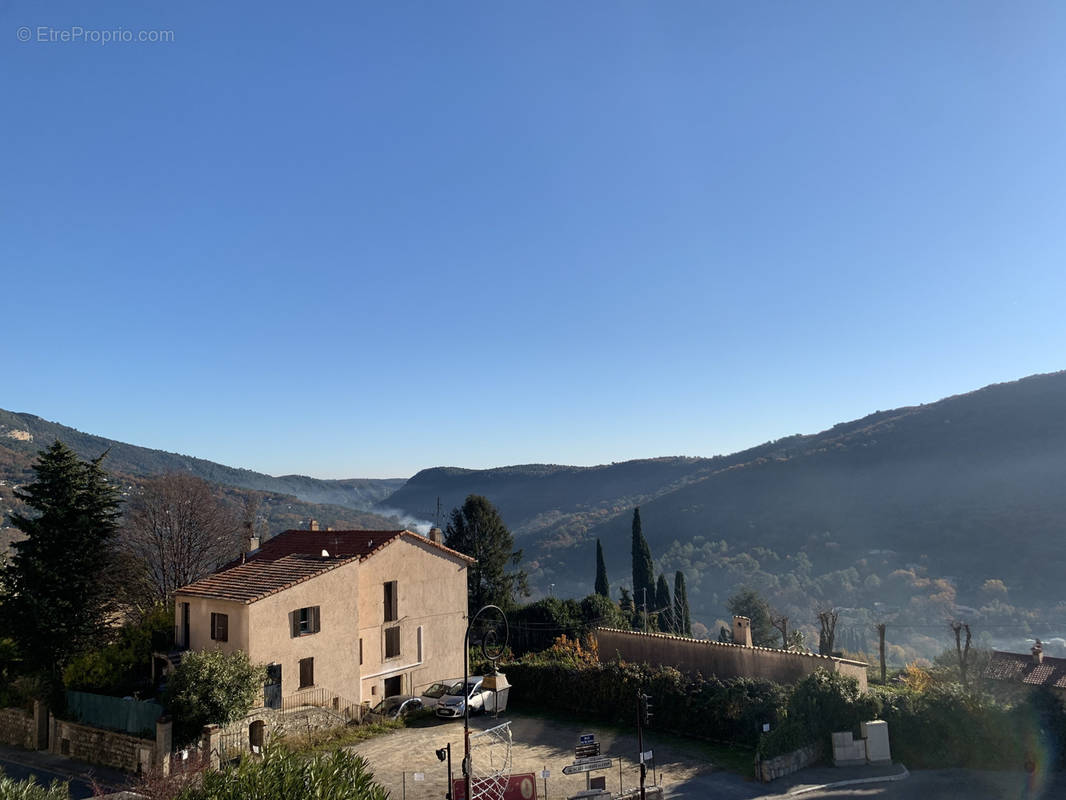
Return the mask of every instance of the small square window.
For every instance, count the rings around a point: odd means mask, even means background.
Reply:
[[[292,633],[293,637],[308,635],[316,633],[320,631],[320,606],[312,606],[299,609],[291,613]]]

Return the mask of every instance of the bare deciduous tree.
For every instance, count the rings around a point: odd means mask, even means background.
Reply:
[[[788,624],[789,620],[788,616],[771,613],[770,619],[771,625],[781,633],[782,637],[782,649],[788,649],[789,645]]]
[[[835,632],[838,616],[838,612],[834,610],[830,609],[819,612],[818,615],[820,625],[819,642],[819,653],[823,655],[832,655],[835,645]]]
[[[202,577],[238,554],[241,541],[240,521],[206,481],[190,475],[170,473],[147,480],[140,492],[131,500],[123,531],[124,544],[143,569],[147,590],[158,600],[167,601],[177,589]]]
[[[967,685],[968,670],[970,665],[971,645],[971,632],[969,624],[957,621],[953,621],[949,624],[954,635],[959,667],[961,683]],[[963,646],[961,633],[965,631],[965,643]]]

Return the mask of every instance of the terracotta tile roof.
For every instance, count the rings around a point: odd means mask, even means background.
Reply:
[[[265,541],[259,549],[247,555],[245,561],[234,560],[215,573],[178,590],[180,594],[250,603],[354,560],[365,560],[389,544],[402,538],[407,538],[472,564],[474,559],[410,531],[328,531],[288,530]],[[328,558],[320,556],[323,550],[329,553]]]
[[[215,573],[178,590],[178,594],[205,597],[250,603],[295,585],[317,575],[354,561],[358,557],[340,558],[324,558],[317,556],[294,554],[271,560],[253,560]]]
[[[1010,681],[1027,685],[1066,689],[1066,659],[1044,656],[1041,664],[1036,664],[1031,654],[1024,654],[999,651],[994,651],[985,672],[985,677],[996,680]]]

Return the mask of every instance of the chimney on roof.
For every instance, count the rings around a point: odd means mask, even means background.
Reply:
[[[309,531],[319,531],[319,524],[317,520],[311,519],[309,522]]]
[[[1035,643],[1031,650],[1034,664],[1042,664],[1043,658],[1043,651],[1041,639],[1036,639]]]
[[[248,552],[252,552],[259,549],[261,544],[260,537],[256,536],[251,536],[248,541]]]
[[[733,639],[734,643],[749,648],[753,647],[753,643],[750,626],[751,622],[749,617],[734,615],[733,620]]]
[[[439,544],[443,544],[443,533],[439,527],[433,526],[429,531],[428,537],[430,541]]]

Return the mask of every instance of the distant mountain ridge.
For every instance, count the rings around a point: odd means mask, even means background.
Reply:
[[[90,434],[26,413],[16,413],[0,409],[0,446],[31,456],[59,438],[84,458],[93,458],[108,450],[107,469],[135,477],[144,477],[169,472],[185,472],[217,484],[271,493],[292,495],[310,503],[335,505],[365,511],[404,484],[405,479],[361,479],[327,480],[298,475],[275,477],[245,469],[230,467],[196,457],[142,447]],[[20,436],[19,431],[29,434],[31,440]]]

